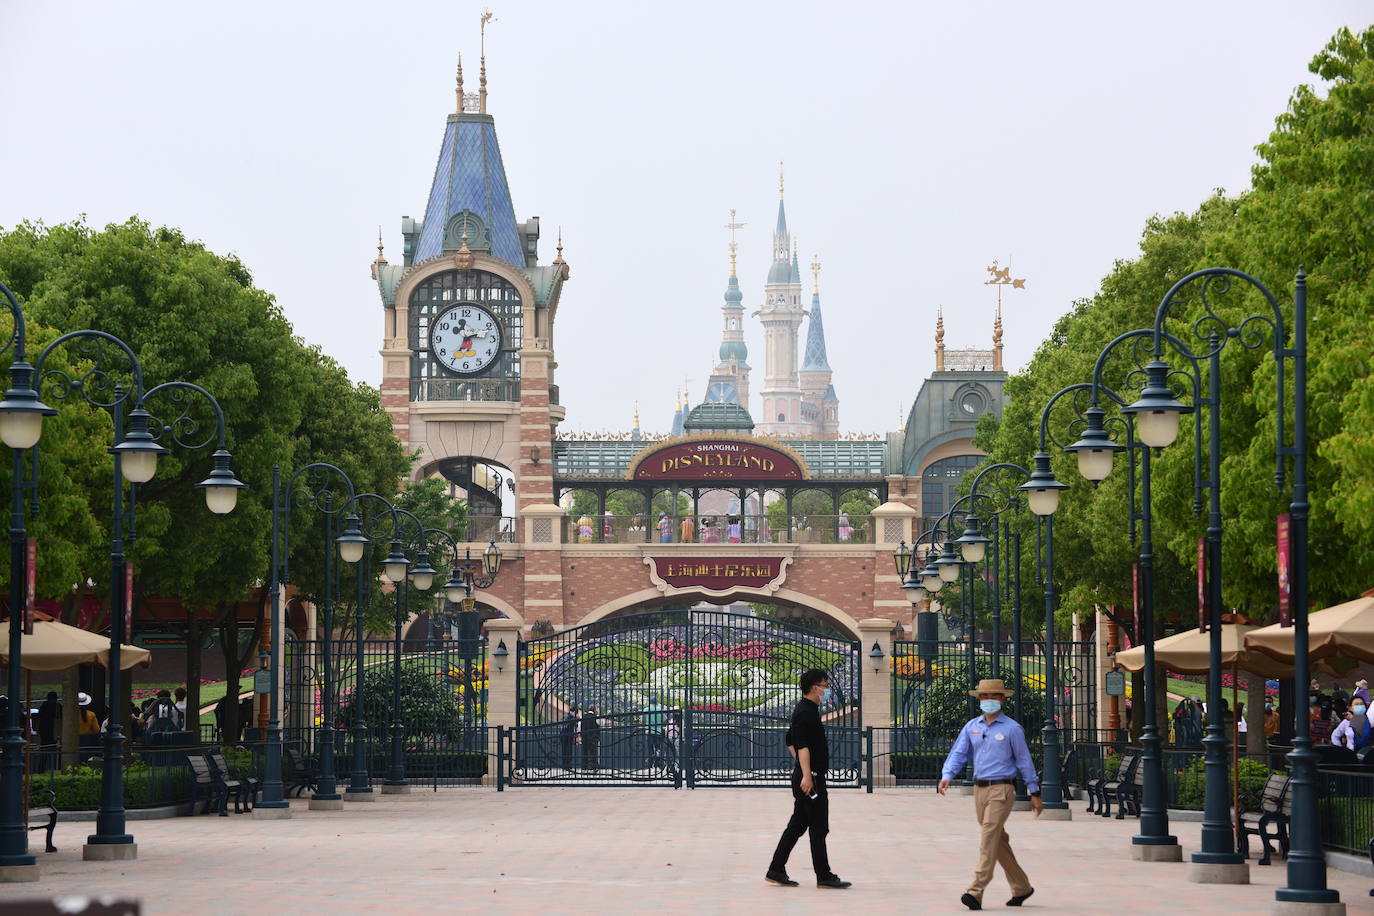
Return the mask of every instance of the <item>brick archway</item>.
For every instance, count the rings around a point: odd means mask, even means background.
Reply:
[[[828,617],[856,640],[861,639],[857,620],[830,602],[785,587],[772,591],[736,588],[723,598],[708,596],[703,593],[688,591],[666,594],[657,588],[647,588],[607,602],[568,626],[575,626],[593,623],[638,605],[669,601],[708,600],[714,603],[727,603],[732,600],[751,600],[769,604],[784,603],[798,605]]]

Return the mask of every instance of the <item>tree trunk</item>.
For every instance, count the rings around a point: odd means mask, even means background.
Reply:
[[[200,684],[202,672],[202,649],[206,628],[199,615],[199,611],[193,609],[188,611],[186,623],[186,663],[185,676],[186,702],[185,729],[191,732],[196,743],[199,743],[199,724]]]
[[[1264,722],[1265,682],[1261,675],[1245,672],[1245,683],[1247,693],[1246,708],[1244,717],[1247,724],[1246,745],[1246,757],[1257,760],[1265,760],[1266,741],[1263,729]]]

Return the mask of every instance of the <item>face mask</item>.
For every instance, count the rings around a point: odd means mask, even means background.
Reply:
[[[979,705],[982,712],[989,715],[995,714],[1001,711],[1002,705],[1001,700],[991,699],[981,700]]]
[[[1351,708],[1352,713],[1355,715],[1365,715],[1366,707],[1362,705],[1353,705]]]
[[[822,695],[821,700],[822,704],[829,704],[833,702],[834,696],[834,692],[833,688],[826,688]]]

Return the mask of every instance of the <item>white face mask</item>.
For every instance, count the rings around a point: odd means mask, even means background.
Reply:
[[[1002,707],[1001,701],[996,699],[985,699],[980,701],[980,709],[985,714],[992,715],[1001,711]]]

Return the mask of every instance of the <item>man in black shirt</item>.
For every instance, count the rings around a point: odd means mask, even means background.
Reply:
[[[828,674],[823,670],[811,669],[801,674],[800,685],[803,696],[795,708],[786,737],[789,752],[796,761],[791,777],[794,806],[793,813],[780,839],[765,877],[768,881],[785,886],[798,886],[786,873],[786,864],[792,850],[803,833],[809,832],[812,859],[818,887],[841,889],[851,887],[851,882],[843,881],[830,870],[825,839],[828,832],[828,796],[825,779],[828,762],[828,746],[820,714],[820,706],[829,692]]]

